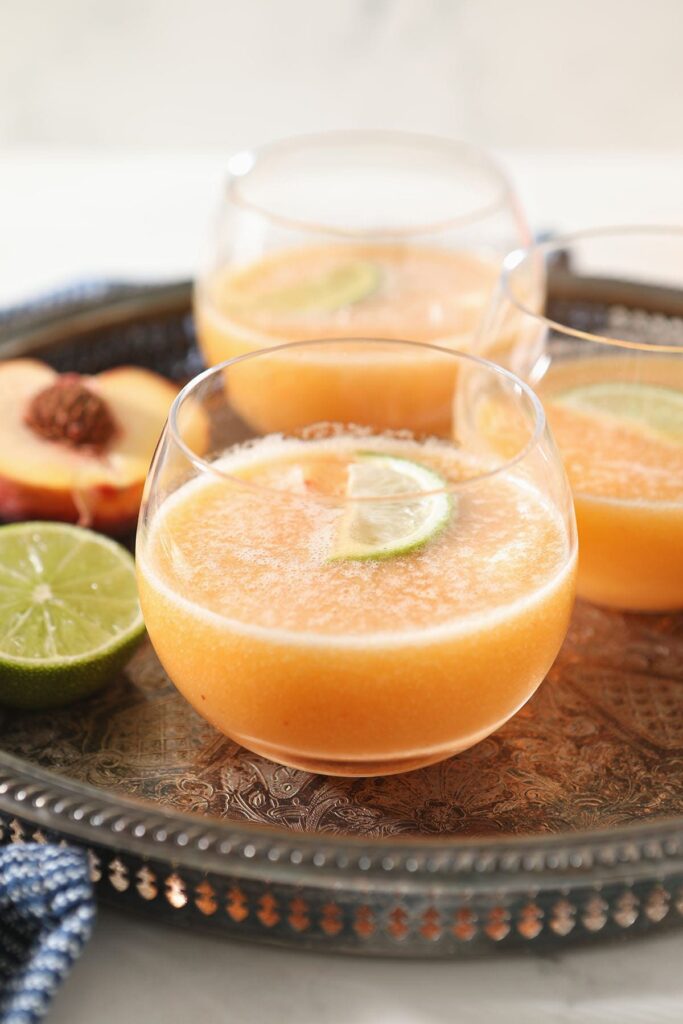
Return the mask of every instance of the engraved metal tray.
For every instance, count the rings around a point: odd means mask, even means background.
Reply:
[[[625,616],[578,604],[566,643],[546,682],[526,707],[499,732],[454,759],[413,773],[369,780],[325,778],[274,765],[217,734],[177,695],[148,645],[142,647],[120,679],[98,695],[64,710],[36,713],[0,712],[0,841],[62,839],[86,846],[101,900],[173,922],[255,940],[366,954],[440,956],[560,947],[568,942],[665,929],[683,921],[683,616]],[[183,379],[199,369],[190,310],[190,286],[98,288],[0,317],[0,358],[30,353],[60,368],[92,372],[131,361]],[[592,292],[581,307],[584,316],[600,304]]]

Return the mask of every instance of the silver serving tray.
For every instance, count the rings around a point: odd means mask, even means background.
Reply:
[[[519,948],[552,949],[574,941],[661,930],[683,921],[683,616],[626,616],[578,604],[565,646],[544,685],[524,710],[495,735],[451,761],[404,775],[370,780],[334,779],[279,767],[236,746],[195,715],[170,684],[148,644],[143,646],[119,681],[88,700],[51,713],[0,712],[0,840],[56,839],[86,846],[101,900],[177,923],[261,941],[368,954],[450,957]],[[119,286],[0,316],[0,357],[34,354],[60,368],[92,372],[126,361],[146,365],[182,380],[199,368],[189,307],[189,284],[142,288]],[[599,315],[599,300],[591,293],[582,303]]]

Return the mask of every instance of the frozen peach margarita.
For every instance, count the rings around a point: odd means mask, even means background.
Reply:
[[[573,489],[581,545],[580,594],[600,604],[645,611],[683,609],[683,358],[635,359],[626,355],[567,361],[553,366],[540,387],[552,428],[563,455]]]
[[[175,404],[149,478],[138,532],[137,559],[140,596],[149,635],[169,676],[195,709],[217,728],[250,749],[288,765],[339,775],[370,775],[402,771],[437,761],[477,743],[513,715],[543,680],[565,636],[573,601],[576,547],[574,518],[567,481],[546,430],[541,404],[524,384],[491,363],[417,343],[348,340],[302,343],[264,350],[205,372],[188,385]],[[401,377],[386,378],[367,370],[374,357],[383,365],[405,361],[430,367],[437,356],[463,391],[456,402],[453,390],[438,411],[445,433],[377,427],[377,417],[406,407]],[[244,397],[262,381],[270,398],[286,393],[303,364],[339,366],[345,359],[366,369],[362,401],[343,406],[354,417],[335,420],[340,392],[325,392],[329,416],[309,419],[284,400],[258,406]],[[187,409],[201,411],[210,418],[210,450],[193,449],[181,419]],[[434,395],[416,387],[410,405],[411,420],[428,423]],[[264,420],[278,424],[277,432],[264,429]]]
[[[411,245],[349,244],[284,249],[246,266],[223,269],[199,285],[197,308],[201,343],[209,364],[214,364],[254,348],[288,341],[325,338],[387,338],[448,343],[466,349],[497,279],[498,269],[496,262],[474,253]]]
[[[466,351],[470,348],[496,281],[499,266],[494,261],[468,252],[407,245],[365,245],[351,244],[281,251],[244,268],[222,270],[198,286],[196,305],[198,336],[208,365],[282,342],[334,338],[408,339]],[[456,365],[409,349],[397,359],[394,353],[364,354],[356,349],[353,357],[332,360],[300,356],[296,371],[274,395],[271,378],[256,365],[249,381],[242,375],[240,396],[234,395],[260,431],[269,431],[305,416],[311,419],[328,417],[357,422],[359,404],[364,402],[367,374],[373,375],[372,392],[392,392],[392,408],[384,408],[374,422],[383,429],[410,426],[416,430],[444,430],[436,415],[425,418],[425,412],[440,409],[453,392]],[[415,418],[416,388],[423,418]],[[425,404],[424,395],[432,395],[432,403]],[[277,424],[270,413],[277,406]]]

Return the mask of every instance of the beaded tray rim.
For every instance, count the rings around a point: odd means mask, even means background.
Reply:
[[[516,884],[546,875],[555,884],[562,878],[593,882],[625,876],[632,880],[683,870],[683,816],[658,820],[656,825],[643,821],[612,830],[568,831],[539,836],[484,837],[474,840],[451,837],[443,839],[423,837],[419,839],[334,837],[328,840],[321,834],[299,833],[255,823],[241,826],[229,821],[206,825],[203,816],[161,809],[151,811],[148,802],[105,791],[36,766],[0,750],[0,811],[87,843],[103,843],[147,857],[207,871],[233,872],[239,863],[239,875],[260,877],[265,864],[269,878],[299,877],[308,870],[329,880],[329,875],[343,871],[345,886],[349,883],[348,871],[355,871],[360,881],[384,877],[411,883],[411,888],[451,881],[461,887],[464,876],[493,879],[496,890],[505,889],[505,879]]]

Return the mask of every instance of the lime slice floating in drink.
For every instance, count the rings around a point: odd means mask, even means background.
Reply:
[[[340,265],[319,276],[302,280],[282,288],[258,293],[238,293],[237,289],[227,298],[231,309],[283,314],[292,313],[330,312],[358,303],[367,298],[377,290],[380,280],[380,271],[377,265],[368,261],[355,261]]]
[[[381,559],[413,552],[432,540],[445,526],[453,513],[453,498],[443,491],[445,481],[439,474],[417,462],[380,453],[358,453],[355,461],[349,466],[347,496],[352,499],[379,499],[352,502],[340,523],[332,560],[348,559],[352,560]],[[411,496],[404,501],[400,500],[401,495]],[[426,492],[424,497],[416,496],[421,492]]]
[[[138,601],[133,557],[120,545],[91,531],[62,523],[28,522],[0,528],[0,703],[20,708],[45,708],[61,705],[94,692],[124,665],[145,632]]]
[[[579,411],[598,413],[639,425],[672,441],[683,443],[683,392],[669,388],[646,384],[618,382],[586,384],[562,392],[552,398],[555,403],[571,407]]]

